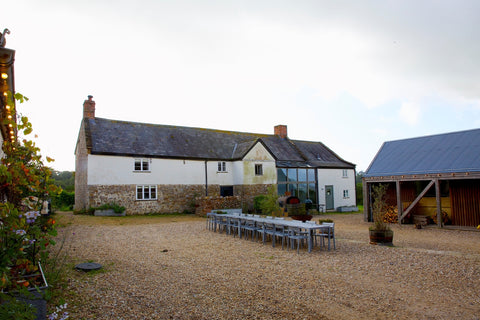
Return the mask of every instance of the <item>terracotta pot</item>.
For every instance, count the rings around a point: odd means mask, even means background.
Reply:
[[[377,244],[388,245],[393,246],[393,231],[391,230],[369,230],[370,242],[370,244]]]

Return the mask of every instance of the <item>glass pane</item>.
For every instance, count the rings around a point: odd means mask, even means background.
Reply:
[[[150,188],[146,187],[144,189],[144,198],[142,199],[150,199],[149,193],[149,189]]]
[[[284,168],[281,168],[277,169],[277,181],[280,182],[286,182],[287,180],[287,170]]]
[[[307,198],[307,184],[298,184],[298,197],[303,204]]]
[[[141,161],[139,160],[135,160],[134,166],[134,170],[136,171],[140,171],[141,169]]]
[[[150,191],[151,193],[151,199],[156,199],[156,187],[154,186],[152,186]]]
[[[146,160],[142,162],[142,170],[147,171],[149,170],[149,162]]]
[[[291,196],[297,196],[297,185],[295,184],[289,184],[288,187],[288,189],[291,194]]]
[[[137,187],[137,199],[141,200],[142,199],[144,198],[142,196],[143,192],[143,188],[141,187]]]
[[[277,187],[278,191],[278,195],[280,196],[284,196],[286,191],[287,191],[287,185],[285,184],[278,184]]]
[[[315,184],[308,184],[308,198],[315,204],[319,203],[317,201],[317,200],[315,188]]]
[[[288,181],[296,182],[297,180],[297,169],[295,168],[293,169],[287,169],[288,179]]]
[[[315,169],[307,169],[308,173],[308,180],[309,182],[313,182],[317,181],[315,179]]]
[[[305,169],[300,169],[299,167],[298,172],[298,181],[305,182],[307,181],[307,170]]]

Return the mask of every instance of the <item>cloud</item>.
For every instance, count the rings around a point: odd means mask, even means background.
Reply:
[[[421,116],[421,111],[420,106],[415,103],[410,102],[406,102],[404,103],[403,103],[399,111],[399,115],[402,120],[406,123],[412,126],[418,124]]]

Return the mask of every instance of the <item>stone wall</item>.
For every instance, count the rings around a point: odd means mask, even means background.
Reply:
[[[266,194],[267,190],[270,185],[238,185],[234,186],[234,197],[220,197],[220,185],[208,185],[208,192],[209,196],[205,196],[205,185],[157,185],[157,200],[136,200],[136,185],[93,185],[88,187],[88,207],[98,207],[105,204],[115,203],[126,208],[126,214],[130,215],[154,213],[178,213],[189,212],[201,215],[205,214],[213,209],[218,209],[241,208],[247,211],[253,209],[253,198],[257,195],[262,194]]]
[[[256,184],[254,185],[238,185],[234,186],[234,195],[239,197],[241,200],[241,207],[246,211],[253,211],[254,197],[258,195],[264,194],[264,195],[268,194],[268,187],[272,186],[269,184]]]
[[[239,196],[220,197],[222,196],[210,196],[206,197],[197,197],[195,202],[196,206],[195,215],[205,216],[209,212],[215,209],[230,209],[241,208],[241,202]]]
[[[155,213],[170,213],[195,212],[195,198],[204,193],[205,187],[202,185],[157,185],[157,200],[136,200],[136,185],[117,185],[113,186],[107,185],[95,185],[89,187],[89,202],[91,207],[96,207],[113,202],[126,208],[126,214],[129,215]]]
[[[88,154],[84,127],[85,125],[83,120],[79,132],[77,144],[75,151],[75,201],[74,210],[79,210],[88,209],[89,205],[88,200],[87,180],[88,160]]]

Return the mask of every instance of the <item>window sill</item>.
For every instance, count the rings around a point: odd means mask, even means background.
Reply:
[[[150,170],[146,171],[148,170],[142,171],[140,170],[136,171],[138,170],[134,170],[133,173],[151,173],[151,171]]]

